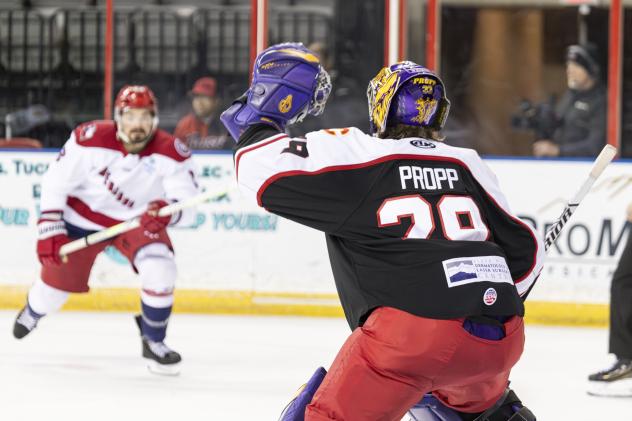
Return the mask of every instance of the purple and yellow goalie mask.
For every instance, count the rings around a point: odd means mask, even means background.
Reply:
[[[370,81],[367,92],[369,110],[370,130],[372,135],[382,135],[388,126],[402,125],[426,127],[439,132],[445,124],[449,111],[450,103],[446,96],[444,85],[440,78],[428,69],[424,67],[409,61],[404,61],[384,68]]]

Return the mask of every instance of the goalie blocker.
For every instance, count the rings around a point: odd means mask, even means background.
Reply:
[[[236,142],[247,128],[256,124],[267,124],[280,131],[284,131],[286,126],[302,121],[308,114],[316,116],[322,113],[332,88],[329,74],[320,64],[318,57],[300,43],[283,43],[270,47],[259,54],[255,63],[251,87],[219,117]]]

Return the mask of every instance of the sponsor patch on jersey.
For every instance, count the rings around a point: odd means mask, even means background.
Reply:
[[[424,140],[416,139],[410,141],[410,144],[416,147],[421,148],[428,148],[428,149],[432,148],[436,148],[436,144],[432,142]]]
[[[97,129],[96,124],[90,124],[88,125],[83,127],[80,131],[78,141],[80,142],[85,141],[92,138],[94,135]]]
[[[513,284],[513,280],[506,262],[504,258],[499,256],[473,256],[475,257],[457,258],[446,260],[442,262],[448,286],[450,288],[477,282],[485,282],[506,283]]]
[[[187,145],[183,142],[176,138],[174,142],[174,147],[178,154],[185,158],[187,158],[191,156],[191,151]]]
[[[498,296],[496,290],[493,288],[488,288],[485,292],[483,296],[483,300],[486,305],[490,306],[494,304],[497,300]]]

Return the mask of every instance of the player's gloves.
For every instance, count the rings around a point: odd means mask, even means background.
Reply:
[[[250,126],[256,124],[268,124],[283,132],[286,126],[302,121],[308,114],[319,115],[323,112],[326,101],[331,91],[331,82],[328,73],[320,64],[318,57],[300,43],[282,43],[270,47],[259,54],[254,65],[251,87],[220,116],[222,122],[236,142],[244,131]]]
[[[155,234],[165,229],[171,220],[171,215],[163,216],[158,216],[158,211],[162,208],[168,205],[168,202],[161,200],[156,200],[149,203],[146,212],[141,215],[140,224],[143,229],[151,233]]]
[[[60,248],[65,244],[70,242],[63,218],[63,211],[43,211],[38,222],[38,233],[37,250],[38,258],[42,265],[47,266],[58,266],[62,264],[62,260],[59,254]]]

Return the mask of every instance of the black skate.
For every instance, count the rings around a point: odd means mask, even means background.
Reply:
[[[13,334],[16,339],[21,339],[30,333],[37,325],[39,318],[34,318],[25,306],[18,314],[14,323],[13,330]]]
[[[632,397],[632,360],[628,359],[618,359],[612,367],[606,370],[589,375],[589,385],[588,394],[598,396]]]
[[[149,371],[156,374],[167,375],[178,375],[180,371],[180,366],[181,358],[180,354],[172,350],[163,342],[158,342],[152,341],[142,335],[142,331],[141,330],[142,348],[142,357],[146,360]],[[141,329],[141,315],[135,315],[135,321],[140,331]]]

